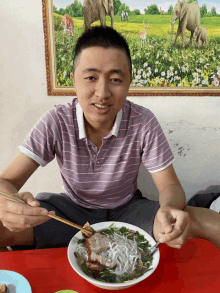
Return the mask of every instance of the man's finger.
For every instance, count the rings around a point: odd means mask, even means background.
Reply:
[[[184,245],[188,238],[189,234],[190,225],[187,225],[187,226],[183,232],[180,236],[168,242],[166,242],[167,245],[174,248],[178,248],[178,249],[182,247]]]
[[[12,214],[21,215],[39,216],[45,216],[49,213],[48,212],[45,208],[37,207],[32,207],[26,204],[19,203],[10,201],[7,201],[7,210],[11,212]]]
[[[181,213],[177,219],[177,220],[173,228],[173,230],[171,233],[167,234],[161,234],[161,242],[171,242],[169,243],[174,244],[176,243],[182,245],[183,245],[188,237],[189,225],[188,213]],[[170,241],[175,240],[175,243]]]
[[[51,219],[50,217],[44,216],[15,216],[14,214],[10,213],[5,213],[5,216],[4,221],[12,224],[10,225],[16,228],[20,228],[24,229],[36,226],[41,224]]]
[[[40,204],[34,197],[32,193],[28,192],[23,192],[18,194],[21,199],[27,204],[33,206],[40,206]]]
[[[163,233],[167,234],[171,232],[173,228],[172,227],[171,220],[171,216],[169,212],[162,212],[158,214],[158,219],[160,222],[162,227],[161,228],[161,233]]]

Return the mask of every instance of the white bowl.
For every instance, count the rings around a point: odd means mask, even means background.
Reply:
[[[124,282],[125,283],[106,283],[99,281],[96,280],[88,276],[82,271],[80,267],[77,263],[76,258],[74,255],[74,253],[76,250],[78,240],[83,238],[83,237],[80,231],[71,239],[71,240],[68,246],[67,255],[68,253],[68,259],[70,263],[70,264],[75,271],[77,273],[86,280],[94,285],[103,289],[112,290],[118,290],[127,288],[132,286],[140,282],[150,276],[155,270],[158,265],[160,257],[159,248],[153,255],[153,259],[151,268],[153,268],[149,271],[148,271],[140,277],[139,278]],[[120,228],[124,226],[129,229],[136,231],[137,231],[146,238],[149,242],[151,246],[155,245],[156,243],[154,239],[146,232],[140,228],[137,227],[133,225],[126,223],[120,222],[106,221],[108,222],[103,222],[91,225],[91,227],[92,227],[97,231],[107,228],[112,224],[114,223],[113,227]]]

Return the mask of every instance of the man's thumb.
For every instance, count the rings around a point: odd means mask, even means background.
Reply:
[[[40,206],[40,203],[34,198],[33,194],[29,192],[26,192],[22,194],[23,200],[25,200],[25,201],[28,205],[36,207],[36,206]]]

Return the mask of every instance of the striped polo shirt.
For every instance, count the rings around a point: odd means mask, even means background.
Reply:
[[[56,157],[60,170],[64,192],[77,204],[86,208],[101,209],[112,209],[129,201],[137,189],[137,179],[141,162],[150,173],[157,172],[164,169],[171,164],[174,158],[168,143],[157,119],[151,111],[143,107],[126,100],[122,108],[117,114],[114,125],[111,131],[102,141],[102,145],[99,150],[93,142],[87,139],[84,124],[83,111],[76,97],[72,102],[64,105],[57,105],[51,110],[45,113],[32,129],[21,146],[18,146],[22,152],[37,162],[42,166],[46,166],[50,162]]]

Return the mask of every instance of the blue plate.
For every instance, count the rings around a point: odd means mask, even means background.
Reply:
[[[6,270],[0,270],[0,285],[5,284],[6,284],[8,291],[7,289],[7,293],[32,293],[32,291],[29,283],[25,277],[24,277],[20,274],[12,271]]]

